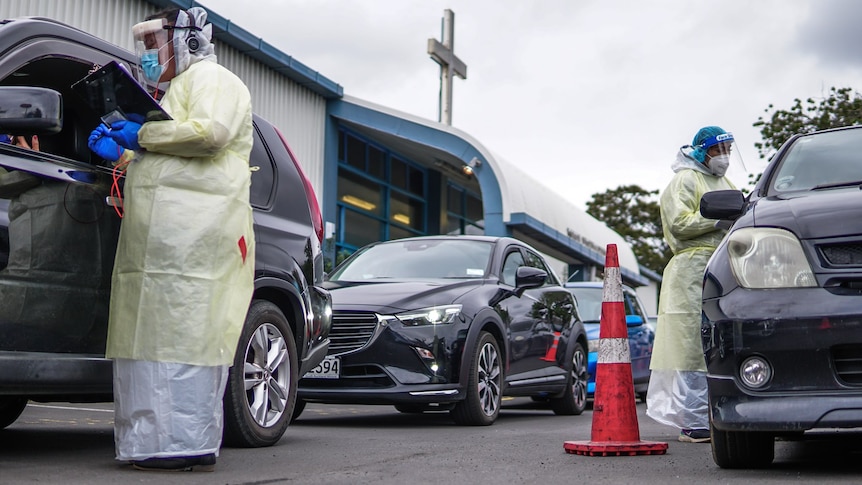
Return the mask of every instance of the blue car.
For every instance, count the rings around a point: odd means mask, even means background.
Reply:
[[[637,397],[645,402],[650,376],[650,363],[655,335],[654,329],[634,289],[623,284],[623,291],[634,388]],[[588,341],[588,380],[587,395],[592,396],[595,391],[595,379],[601,314],[603,282],[569,282],[564,285],[576,298],[580,316],[584,324]]]

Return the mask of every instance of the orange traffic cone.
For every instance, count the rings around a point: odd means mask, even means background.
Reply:
[[[640,441],[635,401],[620,271],[616,244],[609,244],[607,248],[600,329],[600,336],[592,421],[591,441],[568,441],[563,444],[567,453],[592,456],[665,454],[668,443]]]

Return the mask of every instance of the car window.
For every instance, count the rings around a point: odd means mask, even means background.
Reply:
[[[545,281],[545,285],[551,285],[558,284],[554,275],[552,271],[551,272],[540,255],[528,250],[524,252],[526,252],[526,265],[535,268],[540,269],[546,272],[548,276],[547,276]]]
[[[567,288],[572,292],[576,299],[579,312],[584,322],[600,322],[603,297],[603,287],[576,287],[574,288]],[[633,290],[626,289],[623,293],[623,297],[626,315],[635,315],[640,316],[645,322],[649,321],[647,315]]]
[[[600,322],[601,312],[602,307],[603,289],[599,287],[592,288],[588,287],[570,288],[576,299],[578,310],[582,320],[586,323],[596,323]]]
[[[274,192],[274,172],[273,161],[258,131],[256,126],[253,135],[253,144],[250,156],[250,165],[252,169],[250,196],[250,202],[253,207],[258,208],[266,208],[270,206]]]
[[[59,133],[39,135],[40,151],[78,161],[97,164],[101,161],[88,149],[87,142],[90,133],[100,122],[99,116],[76,94],[72,92],[71,85],[85,76],[93,67],[93,63],[86,60],[72,57],[63,57],[58,55],[39,58],[21,67],[0,81],[1,85],[21,85],[50,88],[59,92],[63,98],[63,128]]]
[[[647,321],[647,317],[646,313],[641,306],[637,298],[635,293],[631,291],[625,291],[626,311],[626,315],[635,315],[639,316],[643,319],[645,324]]]
[[[385,278],[414,279],[443,278],[459,278],[468,279],[483,278],[488,267],[493,246],[491,242],[460,239],[422,239],[414,240],[393,241],[373,246],[362,251],[339,267],[329,278],[333,281],[356,281]]]
[[[501,279],[503,283],[511,286],[515,286],[517,268],[525,265],[523,256],[520,251],[514,250],[507,255],[504,261],[503,268],[501,274]]]
[[[786,192],[808,190],[820,186],[862,181],[862,159],[858,155],[862,150],[862,130],[852,129],[808,135],[797,139],[788,152],[782,159],[770,185],[772,191],[781,193]]]

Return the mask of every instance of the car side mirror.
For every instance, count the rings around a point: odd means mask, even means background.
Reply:
[[[517,267],[515,278],[515,282],[516,292],[522,292],[527,289],[537,288],[543,286],[547,278],[547,272],[537,268],[526,266]]]
[[[741,191],[735,190],[719,190],[705,193],[701,198],[700,207],[700,212],[702,216],[709,219],[724,220],[735,220],[745,213],[747,207],[747,203],[744,195]]]
[[[44,135],[55,134],[62,130],[62,98],[59,92],[47,88],[19,86],[0,86],[0,133],[19,135],[25,135],[40,134]]]
[[[630,327],[638,326],[643,325],[644,321],[642,317],[638,315],[626,315],[626,325]]]
[[[543,270],[536,268],[526,266],[522,266],[517,268],[515,276],[515,286],[514,290],[510,290],[502,288],[498,289],[494,296],[489,300],[489,306],[494,307],[503,300],[511,296],[520,297],[526,289],[537,288],[543,286],[547,278],[547,273]]]

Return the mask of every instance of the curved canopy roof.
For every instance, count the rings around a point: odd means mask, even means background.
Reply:
[[[608,244],[617,244],[620,267],[639,274],[637,259],[628,243],[624,238],[601,222],[573,204],[560,194],[554,192],[514,164],[495,154],[489,161],[496,169],[494,170],[502,196],[504,221],[514,225],[520,218],[512,216],[522,213],[533,217],[546,227],[575,240],[587,248],[602,255],[600,265],[604,265],[604,254]]]
[[[501,236],[510,235],[515,229],[538,241],[575,259],[601,267],[605,264],[605,252],[608,244],[616,244],[622,276],[632,285],[647,285],[649,280],[641,274],[637,260],[629,244],[617,233],[532,177],[515,165],[494,154],[469,134],[453,127],[350,96],[344,96],[341,100],[329,102],[329,114],[421,163],[432,166],[442,161],[456,168],[477,158],[482,163],[474,169],[481,189],[485,216],[485,231],[487,235]]]

